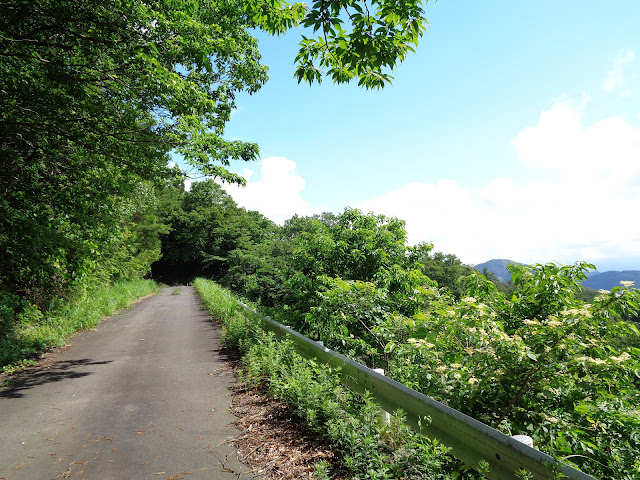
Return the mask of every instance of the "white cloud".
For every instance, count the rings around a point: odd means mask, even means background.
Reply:
[[[310,215],[316,212],[302,199],[300,195],[305,186],[305,180],[295,172],[296,166],[295,162],[282,157],[274,156],[260,160],[260,174],[258,179],[254,180],[255,172],[250,169],[245,169],[240,173],[247,181],[246,187],[241,187],[236,185],[222,184],[223,188],[230,194],[239,205],[249,210],[256,210],[276,222],[282,224],[286,219],[291,218],[294,214],[305,215]]]
[[[579,110],[558,102],[542,114],[537,124],[522,131],[512,142],[520,158],[529,168],[530,177],[538,180],[495,178],[480,188],[468,189],[452,180],[443,180],[436,183],[410,183],[399,190],[361,203],[359,208],[405,219],[411,242],[432,241],[437,250],[455,254],[467,263],[479,263],[492,258],[506,258],[526,262],[556,261],[566,263],[585,260],[604,265],[610,259],[623,257],[640,260],[640,223],[636,219],[640,206],[640,126],[634,126],[619,118],[607,118],[590,125],[584,125]]]
[[[620,51],[616,57],[614,58],[612,67],[606,76],[602,88],[603,91],[608,92],[620,91],[624,95],[628,95],[632,92],[628,89],[625,89],[627,82],[626,68],[635,61],[635,55],[633,50],[628,48]]]
[[[512,142],[522,160],[530,167],[543,170],[576,180],[607,182],[622,186],[628,182],[629,176],[639,171],[640,167],[638,144],[640,137],[640,128],[631,125],[621,118],[617,117],[607,118],[588,126],[583,125],[581,115],[567,104],[557,103],[549,110],[542,113],[537,125],[524,129]]]

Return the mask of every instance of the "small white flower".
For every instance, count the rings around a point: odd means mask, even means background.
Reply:
[[[580,356],[575,358],[576,361],[580,361],[597,365],[605,364],[606,362],[607,361],[598,358],[594,358],[587,356]]]
[[[615,362],[623,362],[628,360],[632,358],[627,352],[623,352],[620,356],[616,357],[614,356],[608,357]]]
[[[584,308],[578,309],[568,309],[561,312],[559,313],[563,316],[583,316],[587,318],[591,318],[592,316],[591,312],[586,308],[582,307]]]
[[[634,286],[635,282],[636,281],[620,281],[621,285],[627,288]]]

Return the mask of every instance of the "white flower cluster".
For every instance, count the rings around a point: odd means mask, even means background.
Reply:
[[[630,354],[626,352],[623,352],[620,356],[616,357],[617,356],[613,356],[609,357],[609,359],[617,363],[621,363],[626,361],[632,358]]]
[[[577,308],[568,309],[561,312],[559,313],[563,316],[583,316],[587,318],[592,318],[592,315],[588,305],[586,305],[581,308],[577,309]]]
[[[419,347],[433,348],[436,346],[432,343],[428,342],[427,341],[423,339],[410,338],[406,341],[409,343]]]

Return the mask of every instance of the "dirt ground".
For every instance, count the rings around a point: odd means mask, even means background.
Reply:
[[[320,461],[326,461],[330,466],[333,479],[342,480],[346,478],[341,474],[340,467],[329,444],[315,433],[310,431],[292,414],[287,406],[278,401],[268,397],[265,392],[258,388],[248,386],[240,382],[235,385],[231,408],[231,412],[237,419],[234,425],[241,431],[232,443],[236,447],[240,460],[252,468],[256,474],[267,480],[314,479],[314,465]],[[228,368],[236,375],[239,368],[239,352],[229,352]]]

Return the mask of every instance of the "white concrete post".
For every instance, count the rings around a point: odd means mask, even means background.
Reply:
[[[533,440],[532,437],[525,435],[514,435],[511,437],[519,442],[524,444],[532,448],[534,448]]]
[[[390,413],[385,411],[385,410],[380,409],[380,420],[382,424],[387,424],[387,426],[390,422]],[[380,374],[384,376],[386,374],[385,373],[384,369],[380,368],[374,368],[373,371]]]

